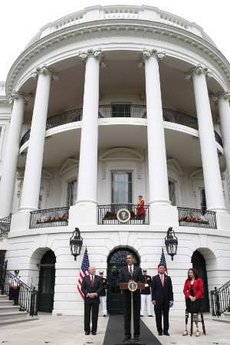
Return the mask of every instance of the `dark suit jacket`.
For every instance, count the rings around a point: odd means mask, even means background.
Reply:
[[[169,304],[169,301],[173,301],[173,293],[172,282],[170,277],[166,275],[164,277],[164,286],[162,286],[161,280],[158,274],[152,278],[152,300],[154,300],[156,301],[156,305]]]
[[[128,270],[128,266],[127,265],[123,267],[120,270],[119,278],[119,282],[128,282],[132,279],[137,282],[143,282],[143,277],[141,268],[139,266],[135,266],[134,264],[134,269],[132,277],[130,273]]]
[[[100,300],[99,299],[101,292],[103,288],[101,279],[99,276],[95,275],[93,286],[90,281],[90,275],[88,275],[83,278],[81,289],[85,296],[85,302],[86,303],[90,303],[94,302],[95,303],[99,303]],[[86,296],[89,293],[97,293],[97,297],[93,298],[94,299],[87,297]]]

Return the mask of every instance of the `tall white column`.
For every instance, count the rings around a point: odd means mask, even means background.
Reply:
[[[11,212],[12,203],[14,190],[17,163],[19,148],[20,136],[22,127],[24,111],[24,97],[17,92],[15,92],[11,95],[11,99],[14,101],[8,135],[4,154],[3,163],[1,182],[0,197],[0,218],[8,216]]]
[[[223,141],[224,152],[226,161],[226,163],[228,174],[229,180],[230,178],[230,107],[229,103],[230,97],[230,92],[226,92],[221,95],[220,95],[218,100],[219,112],[221,128],[221,130]]]
[[[160,79],[158,59],[161,56],[154,51],[144,51],[143,53],[145,61],[145,72],[146,94],[147,122],[148,157],[149,175],[149,204],[155,203],[158,204],[170,204],[169,197],[167,163],[165,141],[163,118],[163,114],[161,94]]]
[[[206,79],[206,70],[202,66],[198,66],[194,69],[192,74],[195,98],[196,109],[198,121],[200,145],[204,180],[205,189],[207,206],[208,209],[216,211],[221,210],[225,210],[225,206],[223,192],[220,170],[216,144],[211,110]]]
[[[38,208],[39,197],[41,178],[43,157],[45,137],[46,126],[48,107],[50,89],[51,81],[51,74],[48,68],[45,66],[38,69],[37,72],[38,76],[34,107],[31,128],[28,151],[27,156],[23,184],[21,201],[20,210],[33,210]]]
[[[97,179],[98,157],[98,118],[99,96],[99,70],[100,62],[99,60],[101,53],[100,51],[89,51],[81,56],[86,59],[84,91],[83,110],[80,151],[78,179],[78,194],[77,203],[97,203]]]

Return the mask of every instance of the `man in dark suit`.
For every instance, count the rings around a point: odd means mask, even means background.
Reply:
[[[169,336],[169,331],[168,333],[169,325],[169,308],[173,306],[173,291],[171,278],[165,274],[166,268],[161,262],[158,266],[158,274],[152,278],[152,302],[154,306],[154,309],[156,317],[156,325],[159,335],[162,335],[162,331],[165,335]],[[163,330],[162,327],[162,315],[163,317]]]
[[[127,265],[121,268],[119,278],[120,283],[128,282],[133,279],[135,282],[143,282],[142,269],[134,264],[135,260],[133,255],[128,254],[126,258]],[[124,325],[125,337],[124,342],[131,339],[131,293],[128,289],[122,291],[123,295],[124,311]],[[133,291],[133,309],[134,331],[134,339],[139,341],[140,329],[140,290]]]
[[[95,267],[89,267],[88,271],[89,275],[85,276],[82,281],[82,284],[81,289],[84,294],[85,298],[84,299],[84,325],[85,335],[89,335],[90,333],[90,325],[91,313],[92,315],[92,334],[96,336],[97,328],[98,315],[100,299],[100,294],[102,290],[102,284],[101,279],[99,276],[95,275],[96,269]]]

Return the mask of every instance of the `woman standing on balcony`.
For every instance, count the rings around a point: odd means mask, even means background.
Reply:
[[[145,211],[144,204],[144,200],[142,195],[139,195],[138,198],[138,203],[136,209],[136,218],[139,219],[144,219],[145,217]]]
[[[185,314],[185,330],[183,334],[183,336],[189,335],[188,334],[187,325],[188,323],[189,313],[193,313],[196,326],[196,336],[200,336],[198,325],[198,313],[200,313],[202,308],[202,303],[204,291],[203,281],[198,275],[195,269],[191,268],[188,271],[188,277],[185,282],[183,291],[185,296],[186,307]]]

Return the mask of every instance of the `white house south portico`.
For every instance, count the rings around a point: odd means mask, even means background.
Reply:
[[[111,287],[109,291],[109,310],[115,310],[114,303],[118,295],[116,284],[117,274],[127,252],[133,253],[137,261],[153,275],[157,266],[168,228],[172,227],[178,239],[178,249],[173,261],[167,257],[175,293],[174,312],[184,310],[182,286],[188,268],[192,265],[199,269],[204,278],[206,290],[206,309],[209,309],[210,291],[225,284],[229,275],[230,211],[229,175],[230,171],[230,109],[229,105],[230,69],[229,63],[212,41],[198,25],[154,7],[121,5],[117,6],[94,6],[69,15],[49,24],[34,37],[12,66],[5,83],[4,106],[0,111],[0,134],[3,155],[0,164],[0,230],[0,251],[8,263],[7,270],[12,271],[17,267],[25,283],[34,285],[42,297],[38,308],[43,309],[46,302],[42,292],[47,276],[53,277],[49,294],[49,310],[56,314],[83,314],[82,299],[75,290],[84,248],[88,248],[90,262],[107,274]],[[69,241],[75,228],[79,228],[83,243],[81,254],[75,262],[70,252]],[[137,196],[142,194],[144,202],[144,217],[137,218]],[[5,102],[11,97],[11,103]]]

